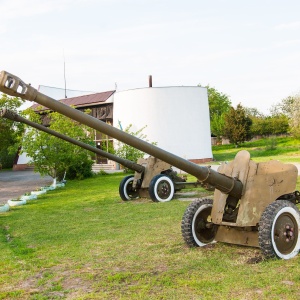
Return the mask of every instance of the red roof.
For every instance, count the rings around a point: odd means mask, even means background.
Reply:
[[[115,90],[111,91],[110,91],[98,93],[87,95],[69,98],[64,99],[60,100],[59,101],[69,106],[81,107],[92,106],[102,103],[108,100],[109,97],[115,93]],[[34,109],[42,106],[39,104],[35,104],[30,107]],[[43,107],[38,111],[45,110],[49,108]]]

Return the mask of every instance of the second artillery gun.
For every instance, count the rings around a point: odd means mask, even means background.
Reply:
[[[300,214],[296,205],[300,201],[299,192],[295,190],[297,181],[298,171],[294,165],[281,163],[273,160],[266,162],[256,163],[250,159],[250,154],[245,150],[238,152],[234,160],[228,164],[222,164],[216,172],[208,167],[202,167],[121,131],[94,118],[54,100],[38,91],[15,76],[2,70],[0,74],[0,90],[7,94],[36,102],[65,115],[73,119],[162,160],[194,176],[204,185],[210,185],[215,188],[214,199],[203,199],[192,202],[187,208],[182,218],[181,229],[184,241],[190,246],[204,246],[216,241],[247,246],[259,247],[265,257],[273,257],[289,259],[297,255],[300,248]]]
[[[140,158],[137,163],[131,161],[117,156],[62,134],[51,129],[45,126],[31,121],[21,116],[14,112],[7,109],[2,109],[0,112],[0,117],[6,118],[15,121],[20,122],[73,144],[99,155],[105,157],[122,165],[129,169],[135,171],[135,174],[126,176],[121,180],[119,187],[119,194],[121,199],[125,201],[135,199],[139,197],[150,197],[155,202],[163,202],[170,201],[173,197],[175,192],[185,188],[187,186],[193,186],[202,185],[198,182],[186,182],[186,179],[178,176],[176,171],[173,171],[170,165],[160,160],[153,157],[145,158]]]

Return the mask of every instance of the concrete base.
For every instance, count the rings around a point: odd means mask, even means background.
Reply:
[[[212,158],[203,158],[201,159],[189,159],[189,161],[194,162],[192,163],[199,164],[204,163],[212,161]]]
[[[13,171],[22,171],[27,170],[25,169],[29,166],[26,164],[14,164],[13,167]]]

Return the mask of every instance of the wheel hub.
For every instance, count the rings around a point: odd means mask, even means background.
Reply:
[[[211,207],[208,207],[200,211],[195,220],[195,233],[197,237],[198,240],[204,243],[208,243],[212,241],[213,241],[214,238],[216,233],[216,228],[212,222],[211,221]]]
[[[294,228],[290,225],[287,224],[285,227],[286,230],[283,233],[283,234],[286,238],[285,240],[287,243],[293,241],[294,239]]]
[[[297,241],[297,224],[295,219],[289,214],[282,214],[277,220],[275,225],[274,232],[274,240],[278,249],[280,252],[285,254],[290,253],[291,249],[294,249],[295,245]]]
[[[168,187],[165,185],[163,185],[162,190],[163,193],[167,193],[168,191]]]
[[[166,196],[168,196],[170,192],[170,191],[169,187],[167,183],[163,183],[159,186],[159,190],[158,192],[161,197]]]

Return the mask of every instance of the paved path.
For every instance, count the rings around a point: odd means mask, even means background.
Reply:
[[[16,198],[22,196],[25,192],[29,192],[33,191],[42,186],[49,185],[53,182],[51,176],[41,177],[39,173],[35,173],[32,171],[5,171],[1,170],[0,173],[0,204],[5,204],[9,199]]]

